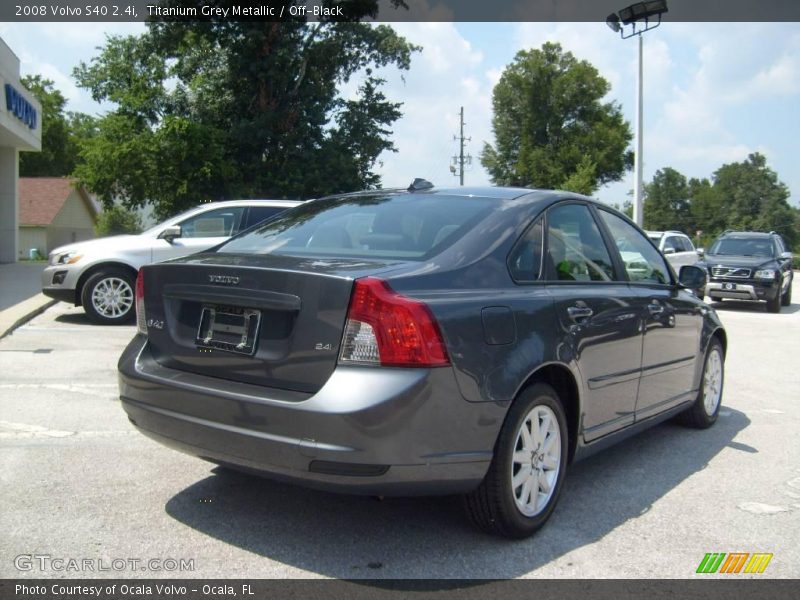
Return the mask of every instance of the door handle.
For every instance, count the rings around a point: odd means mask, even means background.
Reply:
[[[648,303],[648,309],[651,315],[655,317],[662,315],[664,311],[664,307],[657,303]]]
[[[574,322],[578,323],[582,321],[587,319],[593,315],[593,310],[587,306],[572,306],[567,308],[567,312],[569,316]]]

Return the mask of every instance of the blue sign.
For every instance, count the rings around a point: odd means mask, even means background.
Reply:
[[[5,86],[6,108],[10,111],[31,129],[35,129],[37,122],[37,112],[33,105],[12,86],[6,82]]]

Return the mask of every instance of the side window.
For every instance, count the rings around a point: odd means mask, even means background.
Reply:
[[[567,281],[610,281],[615,279],[613,264],[598,227],[589,209],[585,205],[569,204],[550,209],[547,214],[547,233],[546,272],[548,280]]]
[[[682,245],[682,251],[689,252],[694,252],[695,250],[694,245],[688,237],[682,236],[679,239]]]
[[[183,238],[229,237],[238,231],[240,222],[244,211],[244,207],[232,207],[230,208],[220,208],[193,216],[180,223]]]
[[[250,206],[248,213],[246,225],[241,229],[245,229],[257,224],[287,209],[283,207],[265,206]]]
[[[543,231],[542,220],[538,219],[534,225],[530,227],[514,248],[509,258],[508,264],[512,278],[518,282],[533,282],[538,280],[541,272]]]
[[[598,211],[615,241],[630,282],[669,284],[671,280],[666,262],[659,252],[652,247],[641,233],[625,220],[602,209]]]
[[[675,236],[666,237],[664,244],[663,251],[665,254],[669,249],[673,252],[679,252],[681,251],[679,239]]]
[[[778,256],[785,251],[785,248],[782,242],[782,238],[776,237],[774,239],[777,251],[775,256]]]

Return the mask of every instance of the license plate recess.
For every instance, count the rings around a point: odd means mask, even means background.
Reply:
[[[259,328],[261,314],[259,310],[234,306],[218,305],[203,305],[196,341],[196,346],[203,348],[211,348],[239,354],[253,355],[255,351]]]

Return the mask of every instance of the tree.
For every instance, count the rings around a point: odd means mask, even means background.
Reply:
[[[76,170],[80,181],[108,203],[117,197],[132,207],[151,201],[159,218],[196,204],[199,200],[238,197],[307,197],[378,186],[381,180],[374,172],[378,157],[385,150],[394,151],[390,127],[400,116],[400,104],[390,102],[380,90],[384,82],[373,69],[389,65],[408,70],[412,53],[418,49],[385,25],[373,26],[358,22],[321,21],[312,25],[296,18],[285,22],[227,21],[197,23],[177,22],[148,23],[149,30],[139,37],[110,37],[98,57],[75,68],[76,80],[97,99],[114,102],[118,107],[98,122],[98,134],[81,152],[85,163]],[[359,18],[371,15],[378,0],[355,0],[347,3]],[[340,87],[357,74],[363,80],[354,98],[341,98]],[[230,4],[219,0],[204,5]]]
[[[141,219],[137,213],[117,204],[107,206],[99,214],[95,227],[95,231],[98,236],[106,236],[124,234],[133,234],[140,233],[142,229]]]
[[[692,219],[690,208],[689,188],[686,177],[671,167],[667,167],[657,171],[654,176],[653,181],[645,186],[644,225],[646,229],[659,230],[673,230],[688,231],[692,225]]]
[[[569,188],[589,195],[602,184],[619,180],[632,161],[632,154],[626,151],[632,136],[628,123],[623,119],[620,107],[615,102],[602,103],[611,86],[588,61],[578,61],[570,52],[564,52],[559,44],[547,42],[539,49],[520,51],[503,73],[493,92],[493,126],[495,145],[485,144],[481,156],[481,161],[495,184],[552,188]]]
[[[786,185],[778,180],[777,174],[767,166],[766,158],[758,153],[753,153],[743,162],[726,164],[715,171],[711,180],[693,178],[687,182],[684,176],[669,167],[657,171],[652,182],[646,186],[645,226],[654,229],[676,228],[686,232],[702,231],[701,241],[705,244],[725,229],[780,232],[788,244],[793,245],[800,242],[800,210],[788,205],[789,191]]]
[[[701,179],[691,178],[688,183],[690,202],[690,211],[693,231],[702,231],[701,238],[704,244],[713,240],[715,236],[726,228],[726,220],[727,212],[724,208],[724,202],[710,180],[706,178]]]
[[[53,81],[43,78],[39,75],[28,75],[21,79],[23,85],[38,99],[42,106],[41,122],[42,130],[42,152],[22,152],[19,161],[19,176],[31,177],[44,176],[57,177],[71,175],[79,160],[79,152],[82,141],[93,133],[93,118],[81,113],[65,112],[66,100],[60,91],[55,88]]]
[[[769,231],[778,231],[791,245],[800,240],[795,219],[795,210],[786,202],[790,195],[786,185],[778,180],[777,174],[767,166],[765,157],[759,153],[752,153],[745,161],[723,165],[714,174],[714,189],[724,207],[726,227],[742,230]]]

